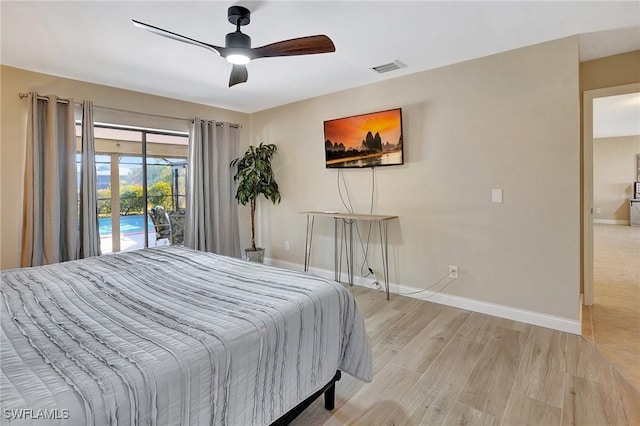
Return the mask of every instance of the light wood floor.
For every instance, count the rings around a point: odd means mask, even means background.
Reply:
[[[595,224],[594,232],[594,305],[590,307],[583,307],[583,336],[593,342],[595,346],[636,388],[640,390],[640,227]]]
[[[604,358],[588,341],[579,336],[400,296],[393,296],[388,302],[381,292],[360,287],[352,287],[359,308],[365,319],[374,357],[374,377],[371,383],[365,384],[345,374],[336,387],[336,408],[331,412],[324,410],[322,397],[298,417],[293,425],[466,425],[640,425],[640,394]]]

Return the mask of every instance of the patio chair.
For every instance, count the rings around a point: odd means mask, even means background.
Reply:
[[[154,226],[156,235],[155,241],[155,245],[157,245],[159,240],[164,239],[170,240],[171,236],[171,226],[168,214],[167,213],[162,206],[154,206],[148,213]]]
[[[177,211],[172,211],[168,212],[168,216],[170,223],[171,233],[170,237],[170,241],[172,245],[182,245],[184,242],[185,210],[179,210]]]

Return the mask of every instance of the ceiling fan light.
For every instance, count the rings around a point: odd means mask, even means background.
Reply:
[[[227,61],[235,65],[244,65],[250,62],[250,58],[248,56],[241,54],[231,54],[226,57]]]

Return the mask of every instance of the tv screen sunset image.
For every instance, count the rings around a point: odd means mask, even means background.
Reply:
[[[388,165],[403,164],[402,118],[400,109],[389,110],[325,121],[324,127],[326,168],[352,167],[370,167]]]

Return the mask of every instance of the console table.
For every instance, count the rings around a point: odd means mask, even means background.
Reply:
[[[304,270],[308,271],[309,267],[313,234],[313,229],[316,216],[333,218],[334,222],[334,266],[335,280],[339,282],[341,269],[342,252],[341,250],[342,244],[340,244],[340,252],[338,248],[338,234],[340,228],[340,241],[342,241],[342,234],[348,232],[348,239],[345,238],[346,246],[346,258],[348,278],[349,285],[353,285],[353,271],[354,267],[353,254],[353,225],[356,221],[373,222],[377,222],[380,235],[380,242],[383,266],[384,283],[387,301],[389,298],[388,246],[387,229],[388,221],[399,217],[394,215],[378,215],[341,213],[326,211],[305,211],[300,213],[307,215],[307,224],[305,240],[305,255]]]

